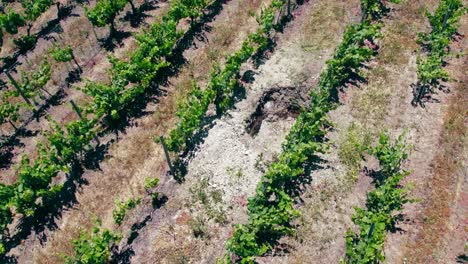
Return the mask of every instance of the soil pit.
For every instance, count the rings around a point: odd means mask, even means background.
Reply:
[[[296,118],[300,113],[302,108],[303,108],[309,103],[309,99],[306,86],[301,87],[273,87],[265,91],[261,97],[255,111],[246,122],[247,122],[246,130],[253,138],[257,135],[262,125],[263,121],[275,122],[281,120],[287,119],[289,117]]]

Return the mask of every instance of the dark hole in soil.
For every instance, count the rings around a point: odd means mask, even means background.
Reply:
[[[264,93],[260,99],[255,111],[247,121],[246,131],[252,136],[257,135],[262,125],[263,121],[268,121],[273,122],[286,119],[292,117],[296,118],[300,113],[302,108],[305,107],[308,102],[307,90],[306,87],[274,87],[264,92]]]

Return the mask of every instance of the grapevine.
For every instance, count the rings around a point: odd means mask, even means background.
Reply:
[[[25,20],[20,14],[16,13],[10,9],[8,9],[6,13],[2,14],[0,14],[0,24],[1,28],[4,28],[6,32],[13,35],[18,33],[18,28],[24,26],[25,24]]]
[[[25,10],[24,13],[25,20],[28,21],[27,24],[27,36],[31,36],[31,32],[30,31],[32,27],[32,22],[33,22],[53,4],[53,0],[21,0],[20,2]]]
[[[439,5],[433,14],[426,11],[426,15],[430,23],[432,30],[430,33],[419,33],[417,41],[423,48],[427,54],[420,55],[417,59],[417,65],[418,81],[413,91],[414,96],[412,102],[414,106],[419,105],[424,106],[423,98],[430,93],[435,93],[436,89],[441,87],[441,82],[445,82],[449,80],[448,72],[443,67],[446,59],[449,54],[448,46],[455,36],[461,16],[466,13],[467,9],[465,9],[461,0],[440,0]]]
[[[65,263],[69,264],[73,264],[80,263],[78,264],[97,263],[108,263],[111,255],[111,247],[120,241],[122,236],[119,234],[114,233],[107,229],[103,229],[99,226],[102,224],[98,220],[98,224],[95,226],[90,234],[88,234],[82,231],[79,238],[73,241],[74,256],[64,256]]]
[[[401,135],[393,144],[388,134],[381,134],[377,147],[370,150],[370,154],[374,155],[378,160],[380,164],[380,174],[376,181],[376,189],[367,194],[366,209],[355,208],[356,212],[351,219],[359,229],[358,234],[348,230],[346,234],[346,257],[343,263],[368,263],[370,264],[384,261],[383,249],[386,233],[394,228],[398,218],[396,212],[400,212],[404,204],[412,201],[407,196],[407,188],[400,188],[399,185],[401,180],[410,173],[401,169],[401,164],[407,157],[408,148]]]
[[[81,73],[82,69],[75,57],[73,53],[71,46],[66,46],[62,48],[58,46],[54,46],[54,47],[49,50],[49,51],[54,59],[58,62],[68,62],[73,60]]]
[[[85,8],[86,15],[93,25],[99,27],[103,27],[110,24],[110,31],[112,36],[116,32],[115,25],[115,19],[119,13],[123,10],[127,2],[126,0],[99,0],[96,5],[92,8]]]
[[[113,211],[112,213],[114,220],[117,225],[120,225],[123,221],[125,217],[127,211],[134,208],[141,202],[140,198],[136,199],[129,199],[129,200],[125,202],[121,201],[116,201],[115,205],[116,207]]]

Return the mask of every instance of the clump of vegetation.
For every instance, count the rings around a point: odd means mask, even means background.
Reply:
[[[361,6],[363,17],[363,21],[368,20],[376,20],[381,18],[386,14],[389,12],[389,8],[385,5],[383,1],[367,0],[361,0]],[[399,3],[402,1],[400,0],[390,0],[390,2],[395,3]]]
[[[158,205],[160,196],[158,192],[152,191],[159,183],[159,178],[145,178],[145,182],[144,187],[148,195],[149,194],[151,197],[153,206],[154,206]]]
[[[227,173],[233,178],[237,180],[241,180],[244,176],[244,173],[242,168],[237,168],[239,169],[229,167],[229,168],[226,169]]]
[[[368,133],[360,126],[353,122],[348,128],[346,133],[339,146],[338,154],[341,161],[346,166],[348,171],[348,175],[353,179],[357,179],[358,173],[361,168],[361,164],[363,159],[363,155],[370,146],[371,139],[371,135]]]
[[[0,27],[2,28],[8,33],[13,35],[18,33],[18,28],[24,26],[26,22],[24,19],[24,17],[10,9],[9,9],[4,13],[0,14]]]
[[[127,3],[127,0],[99,0],[93,8],[85,8],[86,15],[93,25],[99,27],[103,27],[110,24],[110,34],[112,35],[116,32],[115,23],[115,19],[119,13],[123,10]]]
[[[192,231],[194,237],[203,239],[207,239],[210,237],[206,221],[202,218],[201,217],[197,217],[189,222],[190,227]]]
[[[190,201],[191,205],[195,204],[199,202],[204,214],[210,219],[218,223],[222,224],[226,222],[226,216],[225,211],[223,207],[222,191],[218,189],[209,187],[207,178],[203,178],[194,186],[189,189],[192,196]]]
[[[159,183],[159,178],[145,178],[145,181],[144,188],[148,190],[155,188]]]
[[[43,13],[48,10],[51,5],[53,4],[53,0],[20,0],[21,4],[24,9],[24,13],[23,16],[24,18],[27,22],[27,35],[29,36],[31,35],[30,31],[33,25],[33,22]]]
[[[170,12],[172,12],[169,14],[175,17],[188,17],[190,18],[192,25],[195,19],[195,18],[200,17],[203,13],[204,7],[210,2],[207,0],[174,0],[170,2],[173,7]]]
[[[14,81],[13,85],[14,85],[16,89],[5,92],[2,96],[5,101],[14,97],[20,97],[28,104],[26,105],[32,106],[31,99],[36,105],[35,99],[38,95],[41,98],[45,98],[44,93],[48,93],[47,92],[44,87],[51,78],[52,74],[51,69],[51,65],[47,61],[43,61],[38,70],[26,72],[27,71],[21,71],[21,81]]]
[[[21,0],[20,2],[24,11],[21,13],[15,11],[9,7],[6,11],[2,9],[0,15],[0,48],[3,42],[2,38],[3,34],[2,30],[10,34],[14,35],[18,33],[18,29],[23,26],[27,25],[27,35],[25,35],[13,40],[14,44],[19,48],[20,52],[24,52],[30,49],[35,45],[37,40],[37,36],[31,35],[31,29],[34,21],[43,13],[53,4],[53,0]],[[4,5],[7,1],[2,1]]]
[[[19,112],[21,108],[34,108],[33,103],[37,106],[36,97],[46,99],[45,94],[49,94],[45,88],[45,86],[52,77],[51,66],[46,60],[44,60],[37,71],[21,71],[21,80],[18,81],[11,78],[12,86],[16,88],[14,89],[6,91],[2,94],[0,109],[0,125],[7,121],[16,129],[18,128],[14,124],[19,118]],[[22,98],[25,102],[14,102],[18,98]]]
[[[19,116],[19,112],[20,108],[25,104],[17,103],[11,103],[7,101],[3,98],[0,105],[0,124],[2,124],[8,121],[12,127],[16,130],[17,130],[15,123],[18,120]]]
[[[141,201],[141,200],[142,199],[139,198],[135,199],[129,199],[129,200],[125,202],[121,201],[116,201],[115,205],[116,207],[113,211],[113,217],[116,224],[119,225],[122,223],[128,210],[135,208]]]
[[[80,71],[81,72],[82,72],[82,68],[81,67],[77,61],[73,53],[73,50],[71,46],[68,45],[64,47],[55,46],[49,50],[50,53],[55,60],[59,62],[70,62],[72,59]]]
[[[263,173],[265,173],[267,166],[268,168],[268,163],[264,158],[263,153],[260,153],[258,157],[256,158],[254,166],[257,170]]]
[[[74,264],[78,263],[82,264],[93,263],[108,263],[111,255],[111,248],[117,243],[121,240],[121,235],[112,232],[107,229],[101,229],[100,225],[102,224],[98,220],[98,224],[92,229],[91,235],[81,231],[79,238],[73,241],[74,256],[64,256],[65,262],[67,264]]]

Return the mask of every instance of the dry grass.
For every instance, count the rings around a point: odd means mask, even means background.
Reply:
[[[390,14],[394,17],[391,17],[383,31],[383,37],[379,42],[380,49],[377,61],[370,63],[370,71],[363,73],[368,82],[365,86],[359,87],[357,91],[352,91],[350,105],[351,109],[351,113],[364,127],[378,131],[387,126],[386,122],[392,102],[397,91],[403,90],[402,85],[406,85],[408,79],[412,79],[415,73],[414,60],[413,52],[418,46],[415,41],[416,36],[416,32],[421,31],[421,25],[426,25],[422,22],[424,17],[422,12],[424,4],[422,1],[415,1],[409,2],[407,1],[396,7],[398,12]]]
[[[458,58],[447,67],[455,83],[453,94],[448,102],[448,107],[445,112],[443,130],[439,138],[437,154],[431,164],[433,171],[424,186],[426,191],[422,205],[421,224],[417,237],[407,245],[404,255],[409,263],[441,263],[445,261],[454,261],[456,254],[462,254],[466,237],[452,226],[461,225],[462,232],[466,232],[466,223],[453,223],[455,215],[461,213],[456,211],[456,206],[458,202],[465,204],[463,200],[459,201],[461,193],[466,192],[466,166],[468,142],[468,95],[466,71],[466,60]],[[468,24],[466,16],[461,31],[466,32]],[[457,221],[466,221],[466,215],[462,216]],[[465,41],[465,47],[460,47],[463,43],[456,44],[462,49],[467,46]]]
[[[355,123],[352,123],[347,129],[347,130],[341,137],[338,143],[338,155],[341,163],[346,166],[348,176],[352,178],[356,179],[359,175],[360,170],[362,169],[363,155],[368,147],[370,147],[373,138],[369,131],[362,126]]]
[[[415,241],[408,246],[406,253],[406,257],[410,263],[431,263],[435,260],[439,259],[439,254],[445,254],[439,250],[444,250],[443,239],[449,232],[449,220],[453,213],[453,204],[458,194],[456,187],[459,182],[463,181],[464,173],[466,173],[465,161],[462,157],[466,157],[467,138],[468,132],[466,126],[468,111],[468,90],[461,84],[459,84],[456,91],[450,102],[450,106],[445,116],[444,131],[440,140],[440,152],[433,162],[435,170],[432,177],[428,179],[429,193],[424,203],[422,230]]]
[[[294,239],[285,239],[284,241],[292,251],[286,261],[282,261],[277,263],[338,263],[345,253],[344,240],[344,236],[346,229],[352,227],[351,215],[354,211],[353,206],[362,206],[365,201],[365,191],[370,187],[370,180],[363,178],[356,183],[355,178],[345,174],[339,175],[334,174],[334,179],[322,181],[320,184],[316,184],[305,193],[303,198],[305,203],[305,207],[301,208],[302,216],[299,220],[299,226],[295,235]],[[357,195],[348,195],[351,193],[359,194]]]
[[[368,129],[373,128],[382,128],[385,124],[385,119],[384,119],[388,112],[394,90],[396,90],[391,86],[394,82],[390,79],[390,75],[387,68],[384,66],[374,66],[367,75],[368,85],[363,87],[357,88],[363,90],[354,92],[355,96],[352,97],[350,105],[353,117],[357,119],[362,125]]]
[[[301,38],[302,47],[307,50],[315,51],[327,49],[333,49],[340,40],[341,39],[340,34],[336,34],[336,32],[342,32],[344,29],[343,24],[352,18],[357,19],[357,15],[359,11],[358,5],[353,1],[345,1],[333,0],[324,2],[320,1],[316,3],[314,8],[316,12],[309,16],[304,25],[304,29]]]

